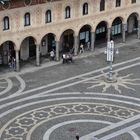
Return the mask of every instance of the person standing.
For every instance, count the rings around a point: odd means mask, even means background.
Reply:
[[[55,54],[53,50],[50,52],[50,56],[51,60],[54,60],[55,56]]]
[[[12,69],[15,70],[16,70],[16,60],[13,56],[12,58]]]
[[[87,45],[87,50],[90,50],[90,42],[88,40]]]
[[[81,42],[80,49],[80,53],[79,51],[80,55],[82,53],[84,53],[84,46]]]

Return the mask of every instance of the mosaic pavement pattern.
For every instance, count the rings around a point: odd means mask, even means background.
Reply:
[[[77,133],[80,137],[80,140],[89,140],[93,139],[106,140],[140,140],[140,101],[139,97],[140,83],[140,75],[139,71],[140,65],[140,58],[135,58],[135,59],[118,64],[114,65],[114,75],[117,79],[117,82],[113,83],[106,83],[104,79],[107,75],[108,71],[108,67],[100,69],[72,77],[32,89],[26,91],[26,83],[22,77],[18,75],[12,77],[8,77],[4,79],[0,79],[0,87],[2,87],[0,93],[1,97],[0,102],[0,140],[70,140],[74,140]]]

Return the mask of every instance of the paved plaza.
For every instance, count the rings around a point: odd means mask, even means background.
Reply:
[[[60,62],[50,62],[55,65],[45,66],[41,66],[37,68],[24,69],[17,73],[16,72],[1,74],[0,77],[0,140],[76,140],[75,136],[79,135],[81,140],[140,140],[140,40],[137,39],[125,44],[118,44],[120,54],[115,56],[115,60],[113,64],[113,76],[118,80],[114,83],[107,83],[106,78],[108,74],[109,67],[106,61],[106,57],[104,53],[102,53],[105,48],[95,49],[95,53],[87,55],[82,54],[74,60],[74,63],[67,64],[63,64]]]

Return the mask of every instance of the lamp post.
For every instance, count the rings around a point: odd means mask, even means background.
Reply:
[[[116,82],[116,79],[113,78],[113,68],[112,64],[114,59],[114,55],[117,54],[119,54],[118,48],[117,50],[115,50],[114,45],[114,41],[112,40],[107,43],[107,47],[105,51],[105,53],[107,56],[107,63],[108,61],[110,65],[109,66],[109,71],[107,79],[107,82],[112,82],[110,83],[115,82]]]

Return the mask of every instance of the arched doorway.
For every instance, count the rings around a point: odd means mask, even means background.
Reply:
[[[60,48],[60,52],[64,53],[65,52],[70,52],[71,51],[72,53],[74,46],[74,31],[70,29],[69,29],[65,31],[64,31],[61,36],[60,41],[60,45],[61,43]]]
[[[82,44],[84,45],[85,49],[88,48],[88,43],[92,44],[91,43],[91,26],[89,25],[85,25],[80,29],[79,34],[79,45]]]
[[[42,39],[41,42],[41,46],[40,51],[42,56],[48,55],[50,52],[51,51],[53,50],[56,51],[55,37],[56,36],[52,33],[50,33],[46,34]]]
[[[3,43],[0,47],[0,65],[4,65],[8,66],[9,62],[11,58],[15,58],[15,49],[14,51],[15,44],[11,41],[7,41]]]
[[[122,38],[122,18],[121,17],[117,17],[117,19],[116,17],[112,23],[112,26],[111,37],[113,40],[121,38],[120,39]]]
[[[127,22],[127,32],[129,35],[132,34],[137,34],[138,26],[138,14],[137,13],[133,13],[128,17]]]
[[[99,23],[96,28],[95,41],[96,46],[97,45],[102,43],[106,43],[107,39],[107,23],[104,21],[103,21]]]
[[[20,60],[26,61],[27,60],[34,60],[36,57],[36,42],[34,38],[30,36],[31,37],[26,37],[22,42],[20,48]]]

